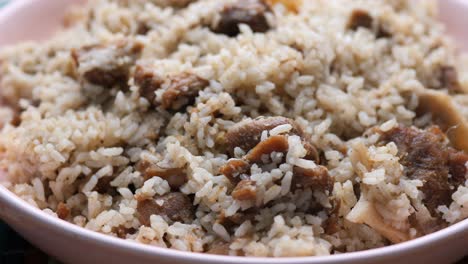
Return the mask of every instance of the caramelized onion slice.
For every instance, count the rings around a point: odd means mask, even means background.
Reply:
[[[430,90],[426,90],[419,95],[419,105],[417,110],[418,114],[422,114],[431,113],[433,121],[436,124],[444,131],[445,131],[451,143],[456,149],[464,151],[468,154],[468,122],[459,111],[453,100],[449,95],[439,91]]]
[[[374,203],[369,202],[362,194],[358,202],[346,217],[348,221],[359,224],[365,224],[371,227],[381,235],[389,240],[393,243],[398,243],[406,241],[410,239],[409,234],[395,228],[389,224],[385,223],[384,219],[382,217],[375,208]]]

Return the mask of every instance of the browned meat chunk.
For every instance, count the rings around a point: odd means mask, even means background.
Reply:
[[[124,237],[125,239],[127,234],[133,234],[137,231],[133,228],[126,228],[125,226],[121,225],[120,226],[114,227],[113,227],[111,231],[117,235],[117,237],[124,239]]]
[[[256,146],[260,141],[262,131],[266,130],[270,130],[280,125],[289,124],[292,126],[292,131],[291,129],[290,134],[295,134],[303,137],[304,133],[301,127],[297,123],[290,119],[284,117],[279,116],[275,117],[260,117],[256,119],[252,120],[245,120],[235,125],[229,129],[226,135],[226,140],[229,147],[229,151],[233,153],[235,147],[240,147],[243,151],[248,151]]]
[[[148,100],[153,106],[157,106],[156,97],[155,91],[161,88],[161,85],[165,82],[161,77],[149,70],[139,65],[135,68],[134,79],[135,83],[140,89],[140,95]]]
[[[185,7],[191,3],[197,1],[195,0],[170,0],[171,6],[180,8]]]
[[[230,244],[224,241],[219,241],[214,243],[213,243],[211,247],[208,251],[206,251],[207,254],[222,255],[229,255],[230,245]]]
[[[195,0],[151,0],[155,3],[160,6],[165,7],[170,7],[181,8],[185,7],[191,3],[197,1]]]
[[[139,22],[136,30],[136,34],[139,35],[146,35],[151,29],[151,27],[145,23],[143,22]]]
[[[167,89],[162,96],[162,108],[174,110],[178,110],[186,106],[195,100],[196,97],[201,90],[209,85],[209,81],[206,80],[192,73],[185,72],[174,76],[170,77],[170,83]]]
[[[107,176],[99,179],[94,189],[96,191],[99,193],[103,194],[106,193],[115,193],[115,189],[110,185],[110,183],[114,178],[115,177]]]
[[[240,177],[239,177],[241,174],[248,173],[250,169],[250,164],[247,162],[241,159],[231,159],[224,165],[220,168],[220,173],[230,180],[231,183],[235,184],[240,181]]]
[[[451,176],[451,180],[453,181],[455,185],[460,185],[464,183],[466,181],[467,169],[466,165],[468,161],[468,156],[466,153],[459,151],[460,152],[455,151],[451,151],[449,154],[448,167],[449,165],[449,172]]]
[[[421,188],[421,191],[425,194],[424,203],[430,211],[432,216],[437,216],[436,208],[440,205],[446,205],[450,204],[452,191],[449,184],[448,179],[448,172],[446,168],[440,168],[437,170],[433,170],[417,169],[413,172],[412,177],[413,178],[422,180],[424,184]]]
[[[360,27],[368,29],[372,31],[376,36],[376,38],[388,38],[392,36],[391,32],[386,24],[380,21],[378,23],[374,23],[374,19],[367,11],[360,9],[356,9],[352,11],[352,12],[348,20],[346,27],[349,31],[350,30],[356,31]],[[372,24],[377,24],[375,26]]]
[[[220,20],[214,28],[211,28],[214,32],[227,35],[231,37],[237,36],[240,32],[239,27],[240,24],[246,24],[255,32],[267,32],[270,28],[265,14],[270,8],[261,0],[238,0],[233,4],[231,4],[224,7],[220,14]]]
[[[423,235],[432,233],[437,231],[447,226],[447,222],[446,222],[442,219],[439,217],[425,218],[426,217],[418,218],[418,212],[414,212],[416,213],[411,214],[408,219],[411,226],[411,227],[415,228],[419,235]]]
[[[337,199],[333,200],[332,201],[332,207],[330,211],[329,209],[329,217],[324,223],[324,229],[326,234],[331,235],[339,231],[338,220],[339,222],[339,212],[341,205],[341,200],[335,200]]]
[[[143,160],[137,163],[136,168],[142,175],[145,180],[149,179],[153,177],[159,177],[167,181],[170,187],[174,190],[176,190],[187,182],[187,176],[183,168],[162,168],[158,165],[146,160]]]
[[[458,79],[458,74],[456,69],[452,66],[442,66],[440,70],[440,81],[441,87],[439,88],[446,89],[451,92],[460,92],[464,89],[462,89]]]
[[[65,220],[70,214],[70,210],[67,205],[61,202],[57,205],[57,208],[56,213],[59,218]]]
[[[306,151],[305,159],[319,161],[319,156],[318,152],[314,146],[306,140],[306,136],[300,126],[290,119],[282,117],[262,117],[254,120],[246,120],[232,127],[226,134],[226,139],[230,147],[231,153],[237,145],[241,147],[245,150],[251,150],[241,159],[231,159],[225,165],[220,168],[220,172],[228,178],[232,183],[237,185],[232,193],[234,199],[241,200],[255,200],[256,194],[255,182],[249,180],[247,175],[242,181],[239,175],[248,173],[252,164],[264,164],[273,152],[286,154],[289,148],[288,138],[291,134],[301,137],[303,146]],[[331,191],[333,186],[333,182],[329,175],[326,167],[318,166],[317,168],[309,170],[298,167],[294,168],[293,189],[300,188],[310,188],[319,189],[325,191]],[[277,135],[271,136],[262,141],[260,139],[262,131],[269,130],[283,124],[290,124],[292,128],[288,135]]]
[[[227,221],[234,225],[239,225],[246,221],[254,221],[255,216],[256,214],[255,209],[251,208],[243,212],[238,212],[233,215],[226,218]]]
[[[241,180],[234,189],[231,194],[234,199],[242,201],[250,200],[251,201],[255,201],[256,199],[257,189],[255,183],[255,181],[249,180]]]
[[[384,26],[383,25],[379,25],[376,35],[377,38],[388,38],[392,37],[392,33]]]
[[[387,142],[393,141],[398,146],[398,154],[401,163],[404,167],[404,171],[407,176],[412,179],[420,179],[423,183],[421,190],[425,195],[424,202],[433,217],[439,216],[435,209],[440,205],[448,205],[451,200],[451,195],[456,189],[456,185],[460,184],[464,180],[466,169],[461,165],[468,160],[467,155],[452,148],[447,145],[445,136],[441,130],[437,127],[432,127],[425,130],[421,130],[411,127],[407,127],[399,126],[383,134],[382,139]],[[448,177],[450,172],[453,177]]]
[[[88,82],[92,84],[98,85],[110,88],[117,85],[117,86],[126,87],[129,74],[129,70],[139,55],[143,47],[141,43],[123,40],[107,45],[95,45],[87,46],[77,50],[72,50],[72,56],[77,67],[78,75]]]
[[[194,207],[190,198],[186,195],[182,193],[178,192],[173,192],[161,196],[157,196],[152,199],[148,199],[139,201],[137,205],[138,218],[141,224],[146,226],[150,226],[150,219],[151,215],[159,215],[165,218],[169,221],[176,222],[180,222],[189,223],[193,220],[194,216]]]
[[[367,29],[372,29],[373,18],[370,15],[367,11],[360,9],[356,9],[354,10],[353,10],[348,21],[347,25],[347,29],[353,30],[357,30],[360,27],[369,28]]]
[[[308,188],[321,190],[326,191],[331,191],[333,188],[333,181],[328,172],[327,168],[323,166],[318,166],[313,169],[307,169],[295,166],[293,170],[292,188]]]
[[[278,136],[273,136],[266,139],[266,140],[262,141],[255,146],[245,157],[249,162],[254,163],[260,163],[265,155],[269,155],[273,152],[279,152],[283,153],[288,151],[288,141],[286,136],[280,135],[276,135]]]
[[[320,160],[320,155],[317,149],[309,142],[305,139],[303,139],[302,142],[303,146],[307,152],[306,151],[306,155],[304,158],[306,159],[316,161],[314,162],[319,163],[321,159]]]
[[[225,216],[224,212],[221,212],[218,216],[216,222],[222,225],[229,231],[233,231],[233,227],[234,228],[240,225],[246,221],[250,221],[253,223],[255,220],[255,215],[258,213],[256,212],[258,208],[253,207],[246,210],[247,211],[238,212],[233,215],[229,216]]]

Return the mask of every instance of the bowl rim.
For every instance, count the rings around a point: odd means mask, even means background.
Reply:
[[[248,263],[269,264],[273,263],[278,264],[299,264],[307,262],[311,264],[318,263],[330,263],[359,261],[370,260],[392,255],[396,252],[402,253],[411,251],[431,245],[468,231],[468,219],[463,220],[450,226],[436,232],[421,237],[397,244],[371,249],[353,252],[323,256],[291,257],[271,258],[273,257],[256,257],[215,255],[203,253],[189,252],[137,243],[131,241],[92,231],[60,219],[52,216],[33,206],[20,198],[5,187],[0,183],[0,207],[3,204],[15,209],[19,214],[37,222],[48,225],[55,229],[98,243],[102,243],[115,248],[119,248],[125,251],[130,251],[152,257],[159,257],[163,256],[169,258],[190,260],[197,259],[197,261],[207,263],[215,263],[226,262],[240,264]],[[0,23],[8,19],[18,10],[35,1],[33,0],[23,0],[21,1],[14,1],[3,7],[0,13]]]
[[[138,243],[89,230],[52,216],[37,208],[18,197],[4,186],[0,184],[0,204],[4,204],[17,210],[19,214],[35,221],[48,225],[55,229],[75,235],[87,240],[90,240],[127,251],[131,251],[153,257],[163,256],[168,258],[193,260],[194,259],[204,263],[215,263],[224,262],[244,264],[246,263],[279,264],[321,263],[350,262],[354,260],[370,260],[392,255],[396,252],[400,254],[429,246],[439,241],[443,241],[453,236],[460,235],[468,230],[468,219],[463,220],[450,226],[436,232],[421,237],[397,244],[382,247],[378,248],[340,254],[323,256],[289,257],[274,258],[270,257],[228,256],[202,253],[181,251],[175,249],[165,248]]]

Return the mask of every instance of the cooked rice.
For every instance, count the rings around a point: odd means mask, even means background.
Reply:
[[[45,43],[23,43],[0,51],[0,86],[4,105],[0,110],[3,127],[0,133],[1,165],[9,177],[5,185],[22,199],[50,214],[91,230],[150,245],[188,251],[235,255],[275,257],[325,255],[369,249],[409,240],[421,235],[413,220],[440,218],[439,226],[451,225],[468,217],[468,174],[460,185],[451,187],[451,200],[438,206],[435,212],[428,209],[422,188],[425,182],[407,175],[395,142],[382,143],[381,135],[401,126],[413,126],[423,129],[437,123],[434,113],[419,114],[420,95],[431,89],[449,95],[461,120],[468,118],[468,58],[459,55],[437,19],[436,1],[370,0],[265,1],[271,6],[265,16],[270,28],[265,32],[256,32],[246,24],[239,24],[239,35],[231,37],[211,29],[221,20],[224,7],[242,0],[150,1],[96,0],[69,12],[65,29]],[[239,121],[251,122],[260,116],[291,118],[295,123],[282,123],[259,132],[257,146],[272,139],[286,138],[287,150],[263,153],[246,171],[233,176],[250,185],[235,196],[233,190],[240,186],[219,171],[232,158],[247,160],[252,151],[236,145],[230,153],[226,146],[226,135]],[[207,81],[186,108],[173,104],[164,109],[165,94],[170,88],[169,76],[187,72],[196,75],[199,82]],[[167,219],[169,215],[153,213],[142,223],[141,201],[154,201],[153,207],[164,208],[172,201],[161,198],[176,191],[191,199],[193,218],[189,221]],[[91,83],[85,79],[89,69],[113,70],[128,67],[128,79],[109,85]],[[331,190],[307,185],[297,187],[298,169],[308,172],[325,169],[331,179]],[[137,66],[151,69],[151,73],[167,79],[147,98],[136,76]],[[171,177],[182,171],[187,180],[175,188],[167,176],[146,176],[138,166],[143,160],[161,168],[170,168]],[[460,92],[444,87],[438,73],[443,69],[456,69]],[[350,15],[358,9],[372,17],[373,25],[350,28]],[[309,136],[309,142],[318,150],[320,158],[312,159],[296,124]],[[142,49],[138,57],[124,53],[134,48],[130,43],[138,43]],[[77,66],[76,53],[90,48],[98,47],[79,58],[84,61]],[[455,141],[446,130],[450,143],[461,151],[468,151]],[[106,48],[120,42],[126,43],[122,50]],[[60,212],[64,205],[70,212]],[[101,71],[94,78],[103,78]],[[296,3],[299,10],[290,9]]]

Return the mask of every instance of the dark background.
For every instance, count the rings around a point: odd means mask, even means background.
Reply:
[[[60,264],[56,261],[54,259],[50,258],[39,250],[30,245],[30,244],[18,235],[7,225],[0,221],[0,264]]]

